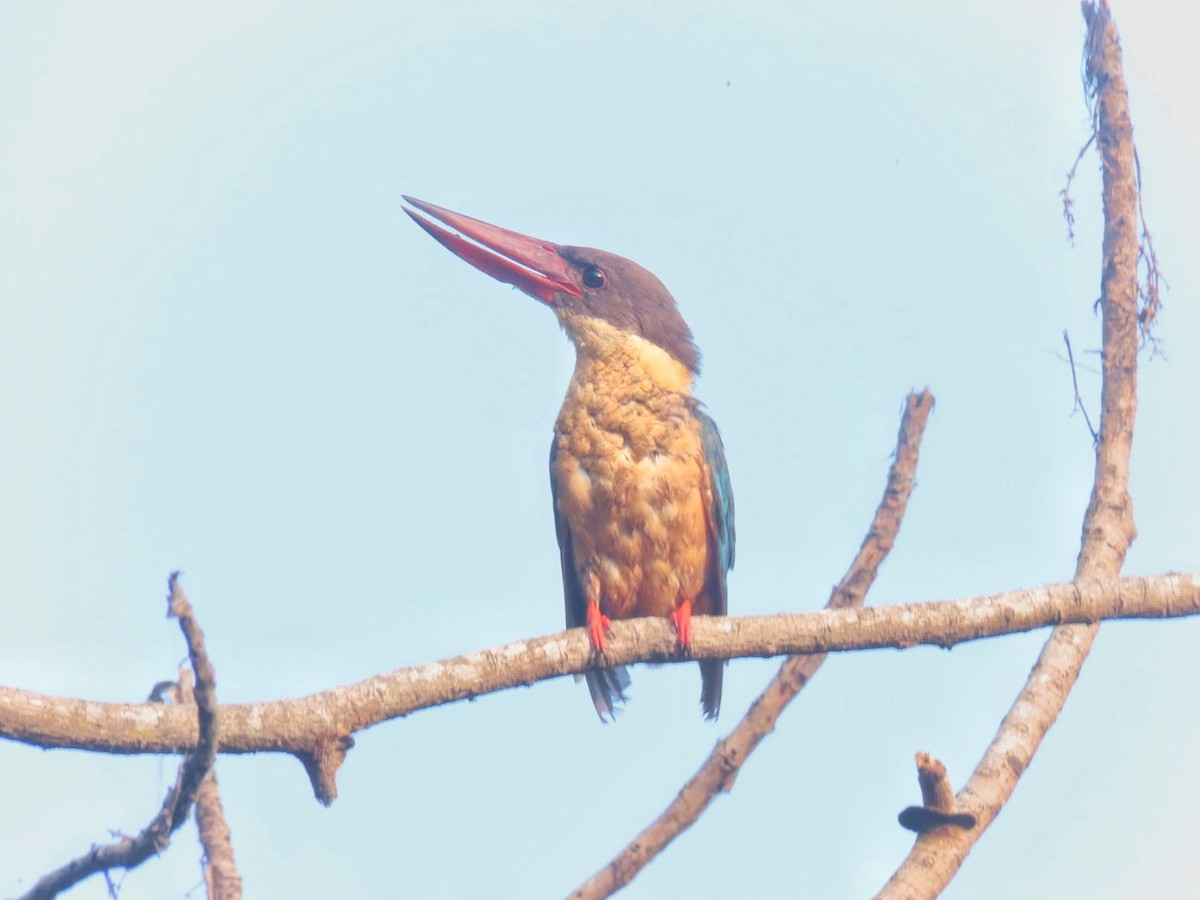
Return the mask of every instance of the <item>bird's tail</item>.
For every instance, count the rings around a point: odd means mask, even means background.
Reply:
[[[719,715],[722,693],[725,660],[717,659],[713,660],[700,660],[699,665],[701,670],[702,688],[700,701],[705,718],[709,720],[715,720]]]
[[[622,667],[595,669],[584,674],[596,710],[603,723],[615,718],[615,704],[626,702],[625,691],[632,683],[626,668]]]

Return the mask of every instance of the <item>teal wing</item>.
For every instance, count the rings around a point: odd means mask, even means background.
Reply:
[[[694,414],[700,424],[703,453],[713,498],[709,516],[709,527],[717,553],[716,567],[719,578],[719,597],[715,614],[727,614],[726,573],[733,568],[735,557],[734,499],[723,444],[715,422],[701,410],[696,410]]]
[[[734,500],[723,444],[715,422],[698,407],[693,413],[700,425],[703,454],[712,501],[707,513],[709,533],[716,557],[710,563],[710,578],[711,615],[726,615],[728,610],[727,573],[734,566],[735,552]],[[722,695],[724,659],[700,661],[702,681],[701,704],[704,715],[710,720],[718,717]]]

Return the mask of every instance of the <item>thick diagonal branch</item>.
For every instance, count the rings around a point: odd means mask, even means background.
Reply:
[[[779,716],[824,662],[826,653],[790,657],[728,737],[718,742],[707,759],[658,818],[642,831],[612,860],[576,890],[572,898],[605,898],[625,885],[706,810],[717,793],[730,790],[742,765],[766,735],[772,731]],[[894,544],[914,483],[921,439],[934,401],[928,390],[908,395],[885,492],[855,560],[827,602],[827,609],[861,606],[884,558]]]
[[[1106,0],[1097,4],[1087,0],[1081,7],[1088,27],[1085,63],[1089,94],[1096,103],[1095,130],[1102,163],[1104,227],[1101,293],[1103,324],[1103,373],[1100,428],[1092,495],[1085,515],[1076,578],[1116,578],[1136,532],[1128,486],[1136,400],[1138,334],[1138,198],[1135,153],[1119,39]],[[886,898],[936,897],[954,875],[976,841],[1001,810],[1061,710],[1092,645],[1098,625],[1057,627],[1046,643],[1025,684],[973,774],[958,795],[959,807],[975,814],[981,827],[969,831],[923,835],[878,896]]]

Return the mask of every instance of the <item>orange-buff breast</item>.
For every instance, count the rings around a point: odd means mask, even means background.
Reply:
[[[575,568],[588,599],[598,599],[600,610],[609,617],[668,616],[686,599],[693,599],[695,613],[707,614],[711,605],[703,590],[710,552],[705,505],[712,503],[698,426],[691,417],[684,397],[661,393],[651,403],[627,401],[604,410],[573,402],[569,395],[556,425],[555,477],[561,488],[557,504],[572,533]]]

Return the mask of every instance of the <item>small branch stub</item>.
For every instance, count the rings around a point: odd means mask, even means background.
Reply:
[[[925,834],[938,828],[953,827],[968,830],[974,828],[977,823],[976,817],[970,813],[958,812],[955,795],[943,764],[927,753],[919,752],[916,756],[918,779],[922,795],[922,805],[906,807],[898,816],[899,825],[918,834]]]

